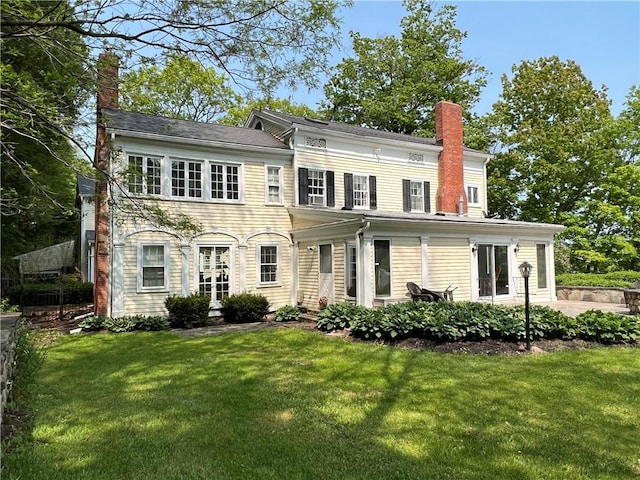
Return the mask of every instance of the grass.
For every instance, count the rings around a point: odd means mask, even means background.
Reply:
[[[268,329],[257,332],[185,339],[167,332],[65,337],[49,348],[38,382],[32,440],[3,455],[4,479],[369,479],[625,479],[640,477],[640,350],[629,348],[609,348],[531,356],[486,357],[415,351],[344,341],[297,329]]]

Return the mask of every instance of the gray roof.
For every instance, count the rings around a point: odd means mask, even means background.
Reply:
[[[344,123],[297,116],[265,109],[261,109],[260,112],[264,112],[269,116],[277,118],[283,123],[295,124],[344,133],[360,136],[401,141],[429,145],[439,145],[434,138],[419,137],[411,135],[402,134],[373,128],[363,127]],[[478,152],[477,150],[473,150],[465,147],[465,150],[469,151]]]
[[[175,119],[138,113],[133,113],[115,109],[103,109],[103,114],[108,129],[124,132],[141,133],[160,135],[182,139],[189,139],[209,141],[246,146],[271,148],[288,150],[289,147],[266,132],[259,130],[208,123]]]
[[[96,183],[95,179],[89,178],[82,175],[77,175],[77,191],[80,196],[93,196],[95,193],[95,183]]]

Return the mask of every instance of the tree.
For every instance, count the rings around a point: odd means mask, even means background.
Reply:
[[[466,34],[455,27],[456,6],[444,5],[436,11],[427,0],[405,0],[404,4],[409,14],[401,20],[401,38],[390,36],[375,38],[363,37],[357,33],[351,32],[355,58],[345,58],[336,68],[337,72],[324,87],[326,99],[322,104],[327,116],[334,120],[411,135],[434,136],[435,130],[434,106],[438,101],[447,100],[459,103],[467,114],[477,101],[482,88],[486,83],[486,70],[474,61],[463,58],[461,44]]]
[[[197,61],[183,55],[170,54],[163,67],[153,64],[125,73],[120,88],[120,107],[130,111],[190,120],[208,122],[216,121],[243,100],[228,84],[228,79],[223,75],[218,74],[212,66],[207,68]]]
[[[249,116],[250,112],[254,109],[266,109],[303,117],[319,118],[321,114],[304,104],[296,104],[287,99],[275,98],[264,98],[260,99],[251,99],[236,106],[230,109],[226,116],[224,116],[219,122],[229,125],[243,125]]]
[[[21,149],[23,142],[33,142],[46,152],[49,160],[70,166],[74,161],[66,153],[71,150],[67,145],[59,151],[52,147],[70,142],[91,161],[92,142],[83,140],[92,137],[85,131],[76,136],[78,124],[95,125],[95,117],[92,113],[81,118],[78,113],[88,113],[87,102],[95,97],[97,53],[106,49],[117,51],[126,70],[135,65],[148,64],[161,53],[185,56],[224,73],[239,87],[271,93],[280,84],[293,89],[301,85],[317,86],[317,72],[327,67],[331,50],[339,38],[337,10],[349,4],[349,0],[308,0],[297,2],[278,0],[237,0],[233,2],[172,0],[153,2],[146,0],[80,0],[34,1],[4,0],[0,5],[0,23],[2,88],[0,98],[2,167],[10,163],[37,195],[54,205],[61,203],[51,194],[56,190],[50,183],[50,176],[37,176],[29,156],[31,149]],[[18,213],[30,204],[21,192],[7,188],[3,181],[2,212]],[[82,165],[71,165],[77,170],[82,170]]]
[[[485,120],[493,131],[492,148],[498,152],[488,165],[489,179],[489,211],[504,217],[521,220],[563,224],[569,228],[561,235],[569,248],[572,270],[601,271],[631,267],[638,264],[638,250],[635,245],[637,233],[638,185],[640,181],[637,166],[625,159],[624,145],[634,145],[629,128],[622,129],[624,119],[633,118],[634,112],[627,111],[619,121],[612,118],[605,86],[597,91],[574,61],[563,62],[557,57],[547,57],[513,66],[513,77],[502,76],[503,90],[492,112]]]
[[[84,67],[87,51],[80,35],[73,31],[52,29],[30,37],[20,30],[3,26],[0,69],[1,173],[0,199],[2,228],[2,269],[11,268],[13,255],[68,239],[76,218],[74,205],[75,171],[83,167],[67,138],[70,133],[83,101],[87,77]],[[17,2],[8,0],[0,4],[3,22],[17,11],[26,18],[49,18],[50,2]]]

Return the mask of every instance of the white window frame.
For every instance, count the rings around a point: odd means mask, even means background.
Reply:
[[[137,244],[137,293],[154,292],[164,292],[169,291],[169,277],[170,255],[170,246],[169,241],[139,241]],[[163,257],[163,262],[164,274],[163,285],[150,287],[143,285],[143,270],[146,265],[144,263],[144,248],[153,246],[164,246]]]
[[[466,187],[467,201],[468,205],[472,205],[477,206],[481,205],[480,190],[480,186],[471,184],[467,184]],[[474,194],[469,192],[475,192],[475,196]]]
[[[212,160],[208,164],[207,186],[210,200],[214,202],[225,203],[242,203],[243,201],[244,193],[243,164],[223,161]],[[212,187],[213,166],[222,167],[223,171],[222,190],[223,196],[220,198],[214,197],[214,190]],[[230,184],[228,181],[228,168],[237,168],[237,181],[238,189],[237,194],[238,198],[228,199],[230,190],[229,188]]]
[[[283,167],[278,165],[265,165],[265,204],[270,205],[283,205]],[[271,198],[270,191],[271,187],[277,188],[278,192],[278,200],[272,200]],[[277,183],[273,182],[271,176],[270,178],[269,171],[273,169],[277,170]]]
[[[353,199],[353,209],[370,209],[370,192],[369,175],[365,174],[359,174],[355,173],[352,175],[353,181],[353,186],[352,191]],[[363,180],[362,184],[364,187],[364,189],[356,189],[356,179],[358,178]],[[361,198],[359,200],[356,194],[359,193]]]
[[[163,191],[162,184],[163,175],[162,168],[163,160],[162,156],[137,153],[128,153],[126,156],[126,163],[125,167],[128,173],[127,189],[130,194],[144,196],[161,196]],[[158,162],[158,174],[156,177],[159,181],[159,185],[152,185],[159,188],[159,193],[149,192],[149,171],[150,169],[148,164],[150,160]],[[129,171],[131,164],[133,158],[142,160],[140,175],[135,174]],[[130,180],[133,176],[136,180],[140,178],[140,182],[136,181],[135,185],[140,187],[140,191],[133,191],[131,188],[131,182]]]
[[[169,161],[170,170],[169,175],[169,181],[171,186],[170,193],[170,197],[176,199],[198,200],[202,200],[205,198],[204,193],[204,170],[202,161],[189,159],[172,157]],[[184,164],[184,168],[182,169],[184,185],[182,187],[184,191],[183,195],[178,194],[174,194],[174,162],[181,162]],[[189,194],[192,189],[190,183],[191,179],[189,178],[190,166],[196,164],[200,165],[199,176],[199,180],[200,184],[199,188],[200,196],[193,196]]]
[[[344,271],[345,277],[345,297],[350,298],[356,298],[357,286],[357,248],[355,243],[345,243],[345,267]],[[354,295],[349,295],[349,286],[352,279],[352,274],[351,270],[352,264],[355,268],[353,279],[355,280],[355,286],[356,292],[354,292]],[[351,263],[351,256],[352,250],[355,257],[355,261]]]
[[[308,175],[307,179],[308,185],[308,189],[307,204],[310,206],[326,206],[327,187],[326,174],[326,170],[319,169],[313,168],[308,168]],[[320,179],[323,185],[314,187],[310,184],[313,179],[312,177],[315,173],[321,175]],[[312,194],[312,189],[316,189],[321,190],[322,194],[318,193]],[[322,203],[317,203],[311,199],[318,199],[322,197]]]
[[[409,194],[411,206],[410,212],[418,212],[425,213],[425,201],[424,180],[419,180],[409,179]],[[417,184],[421,192],[420,196],[412,194],[413,185]],[[414,209],[414,198],[419,199],[419,203],[416,199],[416,203],[418,203],[418,207]]]
[[[257,287],[266,287],[281,286],[281,276],[282,264],[280,243],[276,242],[265,242],[256,244],[256,269]],[[262,281],[262,247],[276,247],[276,265],[275,263],[276,270],[275,274],[276,278],[274,281],[267,281],[269,282]]]

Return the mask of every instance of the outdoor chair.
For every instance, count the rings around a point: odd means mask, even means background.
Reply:
[[[432,302],[443,301],[444,299],[439,293],[431,291],[425,288],[421,288],[416,284],[412,282],[407,282],[406,286],[413,301],[419,301]]]

